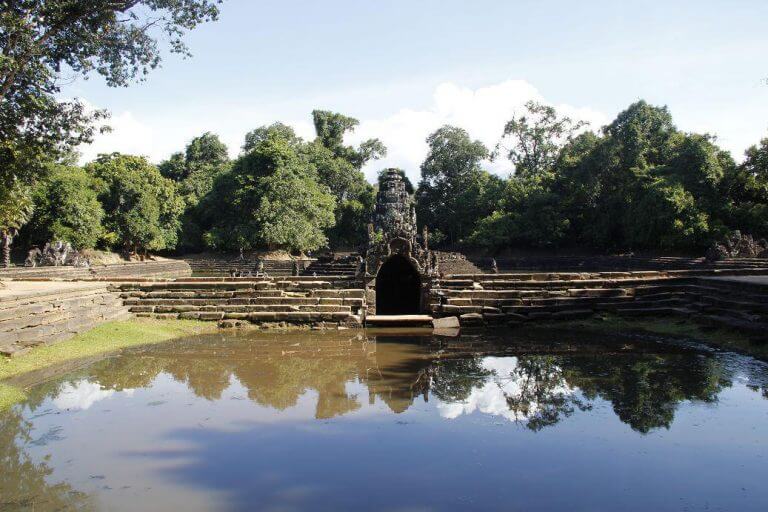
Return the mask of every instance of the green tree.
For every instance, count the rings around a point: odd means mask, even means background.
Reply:
[[[335,224],[328,232],[331,246],[352,248],[365,242],[367,232],[366,228],[375,202],[373,188],[366,180],[361,168],[369,161],[386,156],[386,149],[379,139],[370,139],[363,142],[357,147],[344,145],[344,135],[352,131],[360,123],[356,119],[332,112],[319,110],[313,110],[312,115],[316,133],[316,139],[306,147],[307,158],[317,170],[319,181],[330,189],[336,199]]]
[[[744,161],[742,165],[728,168],[720,185],[721,196],[727,201],[726,222],[732,227],[759,236],[768,237],[768,138],[764,138],[758,145],[750,147],[746,152]]]
[[[169,160],[162,163],[158,166],[162,175],[177,182],[183,182],[193,174],[201,172],[208,174],[213,170],[219,170],[229,163],[229,159],[227,146],[220,140],[218,136],[210,132],[206,132],[200,136],[193,138],[187,146],[185,152],[173,154]]]
[[[460,242],[470,234],[479,220],[489,215],[496,206],[495,202],[502,188],[501,180],[481,168],[481,161],[489,157],[488,149],[479,141],[473,141],[465,130],[452,126],[446,125],[433,132],[426,140],[430,150],[421,166],[421,178],[417,192],[417,217],[420,223],[426,224],[432,233],[439,237],[443,237],[447,243],[452,245]]]
[[[495,154],[505,153],[513,165],[515,174],[522,177],[536,175],[551,171],[563,145],[567,143],[586,123],[580,121],[576,122],[566,116],[560,116],[554,107],[530,101],[525,104],[526,114],[514,117],[506,123],[501,140],[497,146]]]
[[[185,207],[181,222],[182,226],[179,241],[179,247],[183,250],[200,250],[203,246],[201,219],[204,213],[200,211],[200,201],[212,190],[215,179],[229,168],[230,164],[227,147],[217,136],[209,131],[200,136],[193,138],[187,146],[184,152],[174,153],[169,160],[162,162],[158,167],[162,175],[178,183],[178,191],[184,202]]]
[[[141,79],[160,63],[159,36],[168,40],[171,52],[189,54],[182,36],[202,22],[218,18],[218,11],[215,0],[91,0],[87,2],[66,0],[19,0],[4,3],[0,13],[0,151],[0,196],[14,196],[4,207],[4,226],[23,224],[32,183],[43,174],[49,164],[56,161],[80,144],[91,140],[95,131],[94,122],[105,117],[104,111],[90,111],[79,101],[60,101],[57,97],[64,72],[87,75],[93,72],[103,75],[110,86],[125,86],[135,79]],[[20,207],[14,212],[10,209],[15,205]]]
[[[250,138],[254,145],[233,164],[232,170],[218,177],[204,207],[208,213],[207,221],[210,226],[205,235],[206,242],[213,248],[230,250],[262,248],[296,250],[313,250],[323,246],[328,242],[324,231],[334,225],[335,200],[328,187],[319,183],[316,169],[303,154],[303,147],[280,125],[261,129],[257,140]]]
[[[46,179],[39,182],[33,195],[35,207],[33,216],[22,231],[28,241],[37,244],[42,244],[54,240],[63,240],[71,243],[77,249],[94,248],[104,233],[103,225],[104,211],[97,197],[95,178],[80,167],[68,166],[56,166]]]
[[[562,199],[563,215],[570,220],[570,242],[600,250],[694,250],[705,245],[724,228],[720,220],[723,207],[718,190],[724,176],[733,166],[733,162],[707,135],[687,134],[678,131],[667,108],[652,106],[642,100],[631,105],[603,130],[603,136],[584,134],[574,138],[564,147],[555,165],[553,189]]]
[[[172,249],[176,246],[180,224],[179,219],[184,207],[182,199],[178,196],[174,182],[162,176],[156,167],[148,163],[144,157],[115,154],[102,155],[94,162],[86,165],[86,170],[91,173],[99,180],[97,187],[99,199],[105,210],[105,227],[114,245],[132,253],[140,251]]]

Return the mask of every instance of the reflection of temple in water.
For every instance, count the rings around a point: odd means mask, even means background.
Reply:
[[[351,413],[363,407],[367,389],[367,404],[384,403],[393,413],[403,413],[418,399],[436,398],[441,405],[451,404],[454,417],[457,410],[474,411],[467,403],[481,393],[493,392],[497,402],[506,403],[505,418],[524,421],[530,429],[538,429],[556,423],[597,398],[609,401],[620,419],[641,432],[671,424],[677,404],[686,399],[713,401],[725,382],[715,359],[691,357],[690,350],[651,343],[579,342],[540,340],[530,336],[511,345],[507,339],[496,342],[491,336],[453,338],[349,335],[342,332],[317,334],[304,332],[287,335],[243,334],[206,336],[148,349],[136,356],[107,360],[93,367],[94,376],[103,387],[116,390],[148,386],[162,372],[185,384],[199,397],[217,401],[236,379],[246,390],[248,399],[261,405],[281,410],[295,406],[308,391],[317,395],[314,417],[322,420]],[[506,360],[508,365],[488,364],[488,359]]]

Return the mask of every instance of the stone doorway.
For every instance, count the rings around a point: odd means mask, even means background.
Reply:
[[[380,268],[377,274],[375,287],[376,295],[376,315],[411,315],[421,313],[421,278],[416,268],[407,258],[401,255],[393,255]]]

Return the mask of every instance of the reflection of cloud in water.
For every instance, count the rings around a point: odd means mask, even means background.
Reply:
[[[83,379],[73,383],[65,383],[61,386],[57,395],[52,401],[55,406],[60,409],[85,410],[89,409],[92,405],[113,395],[115,391],[111,389],[103,389],[98,382],[93,382]]]
[[[508,400],[517,401],[524,397],[527,393],[526,387],[532,384],[530,376],[522,374],[518,371],[519,361],[517,357],[486,357],[481,360],[481,367],[493,373],[486,379],[481,387],[474,387],[466,400],[459,402],[439,402],[437,407],[442,418],[454,419],[464,414],[471,414],[477,410],[485,414],[504,417],[510,421],[526,421],[535,416],[541,409],[540,405],[534,401],[528,403],[526,410],[511,410]],[[573,394],[574,390],[568,386],[564,379],[560,378],[560,383],[549,391],[554,395],[566,396]],[[559,371],[559,367],[552,370]]]

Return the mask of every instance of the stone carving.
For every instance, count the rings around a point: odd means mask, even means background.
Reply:
[[[379,267],[390,255],[399,254],[409,258],[420,273],[427,274],[431,265],[428,251],[417,238],[417,229],[415,207],[415,202],[411,194],[407,190],[399,169],[386,169],[381,179],[372,223],[368,229],[369,236],[366,254],[366,271],[375,275]],[[424,237],[428,236],[424,231]]]
[[[63,266],[90,267],[90,262],[88,258],[83,255],[78,251],[73,249],[71,243],[60,241],[46,243],[42,250],[36,247],[29,250],[25,262],[25,266],[29,267],[46,266]]]
[[[25,267],[36,267],[42,258],[42,251],[36,246],[29,250],[26,258],[24,263]]]
[[[715,243],[707,250],[706,259],[710,261],[717,261],[729,258],[768,258],[768,242],[764,239],[756,240],[750,235],[743,235],[740,231],[736,230],[727,235],[723,241]]]

